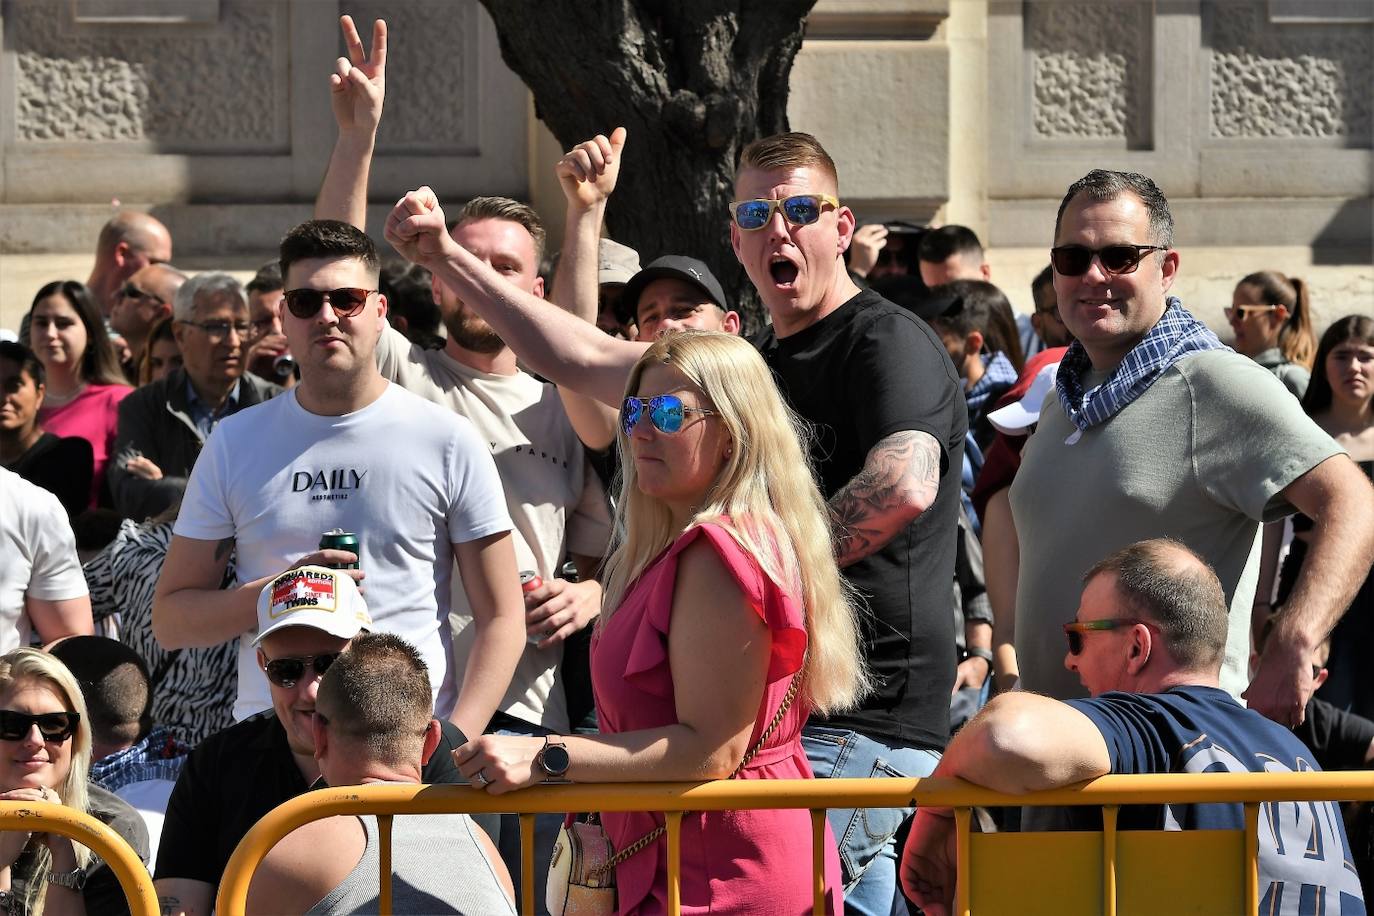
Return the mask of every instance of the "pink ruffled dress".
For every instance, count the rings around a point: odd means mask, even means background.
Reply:
[[[591,659],[592,679],[602,732],[615,733],[662,727],[678,722],[667,646],[679,554],[700,537],[714,547],[754,608],[772,631],[772,651],[763,699],[750,740],[751,749],[781,706],[793,674],[801,668],[807,643],[803,610],[797,597],[782,590],[723,528],[710,524],[689,529],[639,577],[620,606],[593,640]],[[812,912],[811,823],[807,810],[689,812],[682,820],[681,900],[683,913],[799,914]],[[666,837],[617,866],[618,910],[621,914],[653,914],[666,912]],[[799,737],[809,710],[799,695],[763,747],[737,779],[814,778]],[[605,813],[601,820],[616,850],[625,848],[664,822],[662,813]],[[840,866],[833,837],[827,825],[825,857],[828,913],[842,912]]]

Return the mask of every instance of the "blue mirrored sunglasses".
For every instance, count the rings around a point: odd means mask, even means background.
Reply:
[[[763,228],[771,218],[775,208],[781,210],[787,221],[794,225],[808,225],[818,220],[826,204],[838,209],[839,203],[835,197],[827,195],[805,194],[791,196],[784,199],[755,199],[731,202],[731,212],[735,223],[741,230],[752,231]]]
[[[658,431],[669,434],[678,432],[681,428],[687,413],[699,413],[705,415],[716,415],[716,411],[710,409],[686,406],[677,395],[661,395],[648,398],[626,397],[621,408],[622,427],[626,436],[630,436],[647,408],[649,420]]]

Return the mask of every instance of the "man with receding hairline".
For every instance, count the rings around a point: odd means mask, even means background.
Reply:
[[[1226,647],[1229,611],[1220,580],[1203,559],[1176,541],[1157,539],[1133,544],[1097,562],[1086,574],[1075,619],[1059,627],[1068,646],[1062,664],[1079,678],[1091,698],[1064,702],[1021,690],[999,695],[952,740],[934,775],[960,778],[997,792],[1022,793],[1059,788],[1107,774],[1320,771],[1312,752],[1283,726],[1241,706],[1218,685]],[[1262,804],[1258,837],[1260,912],[1363,916],[1365,908],[1339,808],[1333,803],[1273,803]],[[923,807],[918,812],[902,856],[902,883],[909,897],[930,914],[948,913],[957,877],[953,810]],[[1118,826],[1122,830],[1244,829],[1240,804],[1164,804],[1121,807]],[[1059,809],[1027,808],[1027,818],[1080,830],[1101,830],[1100,811],[1089,806]]]
[[[149,264],[161,264],[169,262],[172,256],[172,241],[169,231],[159,220],[149,214],[131,210],[123,210],[110,219],[102,228],[98,238],[95,263],[86,284],[98,302],[104,315],[108,318],[115,303],[115,294],[127,279]]]

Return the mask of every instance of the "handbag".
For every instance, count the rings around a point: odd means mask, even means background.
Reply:
[[[569,818],[560,829],[549,865],[545,904],[552,916],[609,916],[616,912],[615,867],[650,846],[666,833],[666,826],[661,825],[617,853],[596,814],[590,814],[583,820]],[[759,751],[781,722],[796,695],[799,675],[794,675],[777,713],[755,744],[743,758],[730,778],[736,778]]]

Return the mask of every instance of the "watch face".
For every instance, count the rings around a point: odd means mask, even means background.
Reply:
[[[549,744],[542,750],[539,760],[540,766],[551,776],[560,777],[565,774],[570,765],[570,756],[564,745],[554,744]]]

